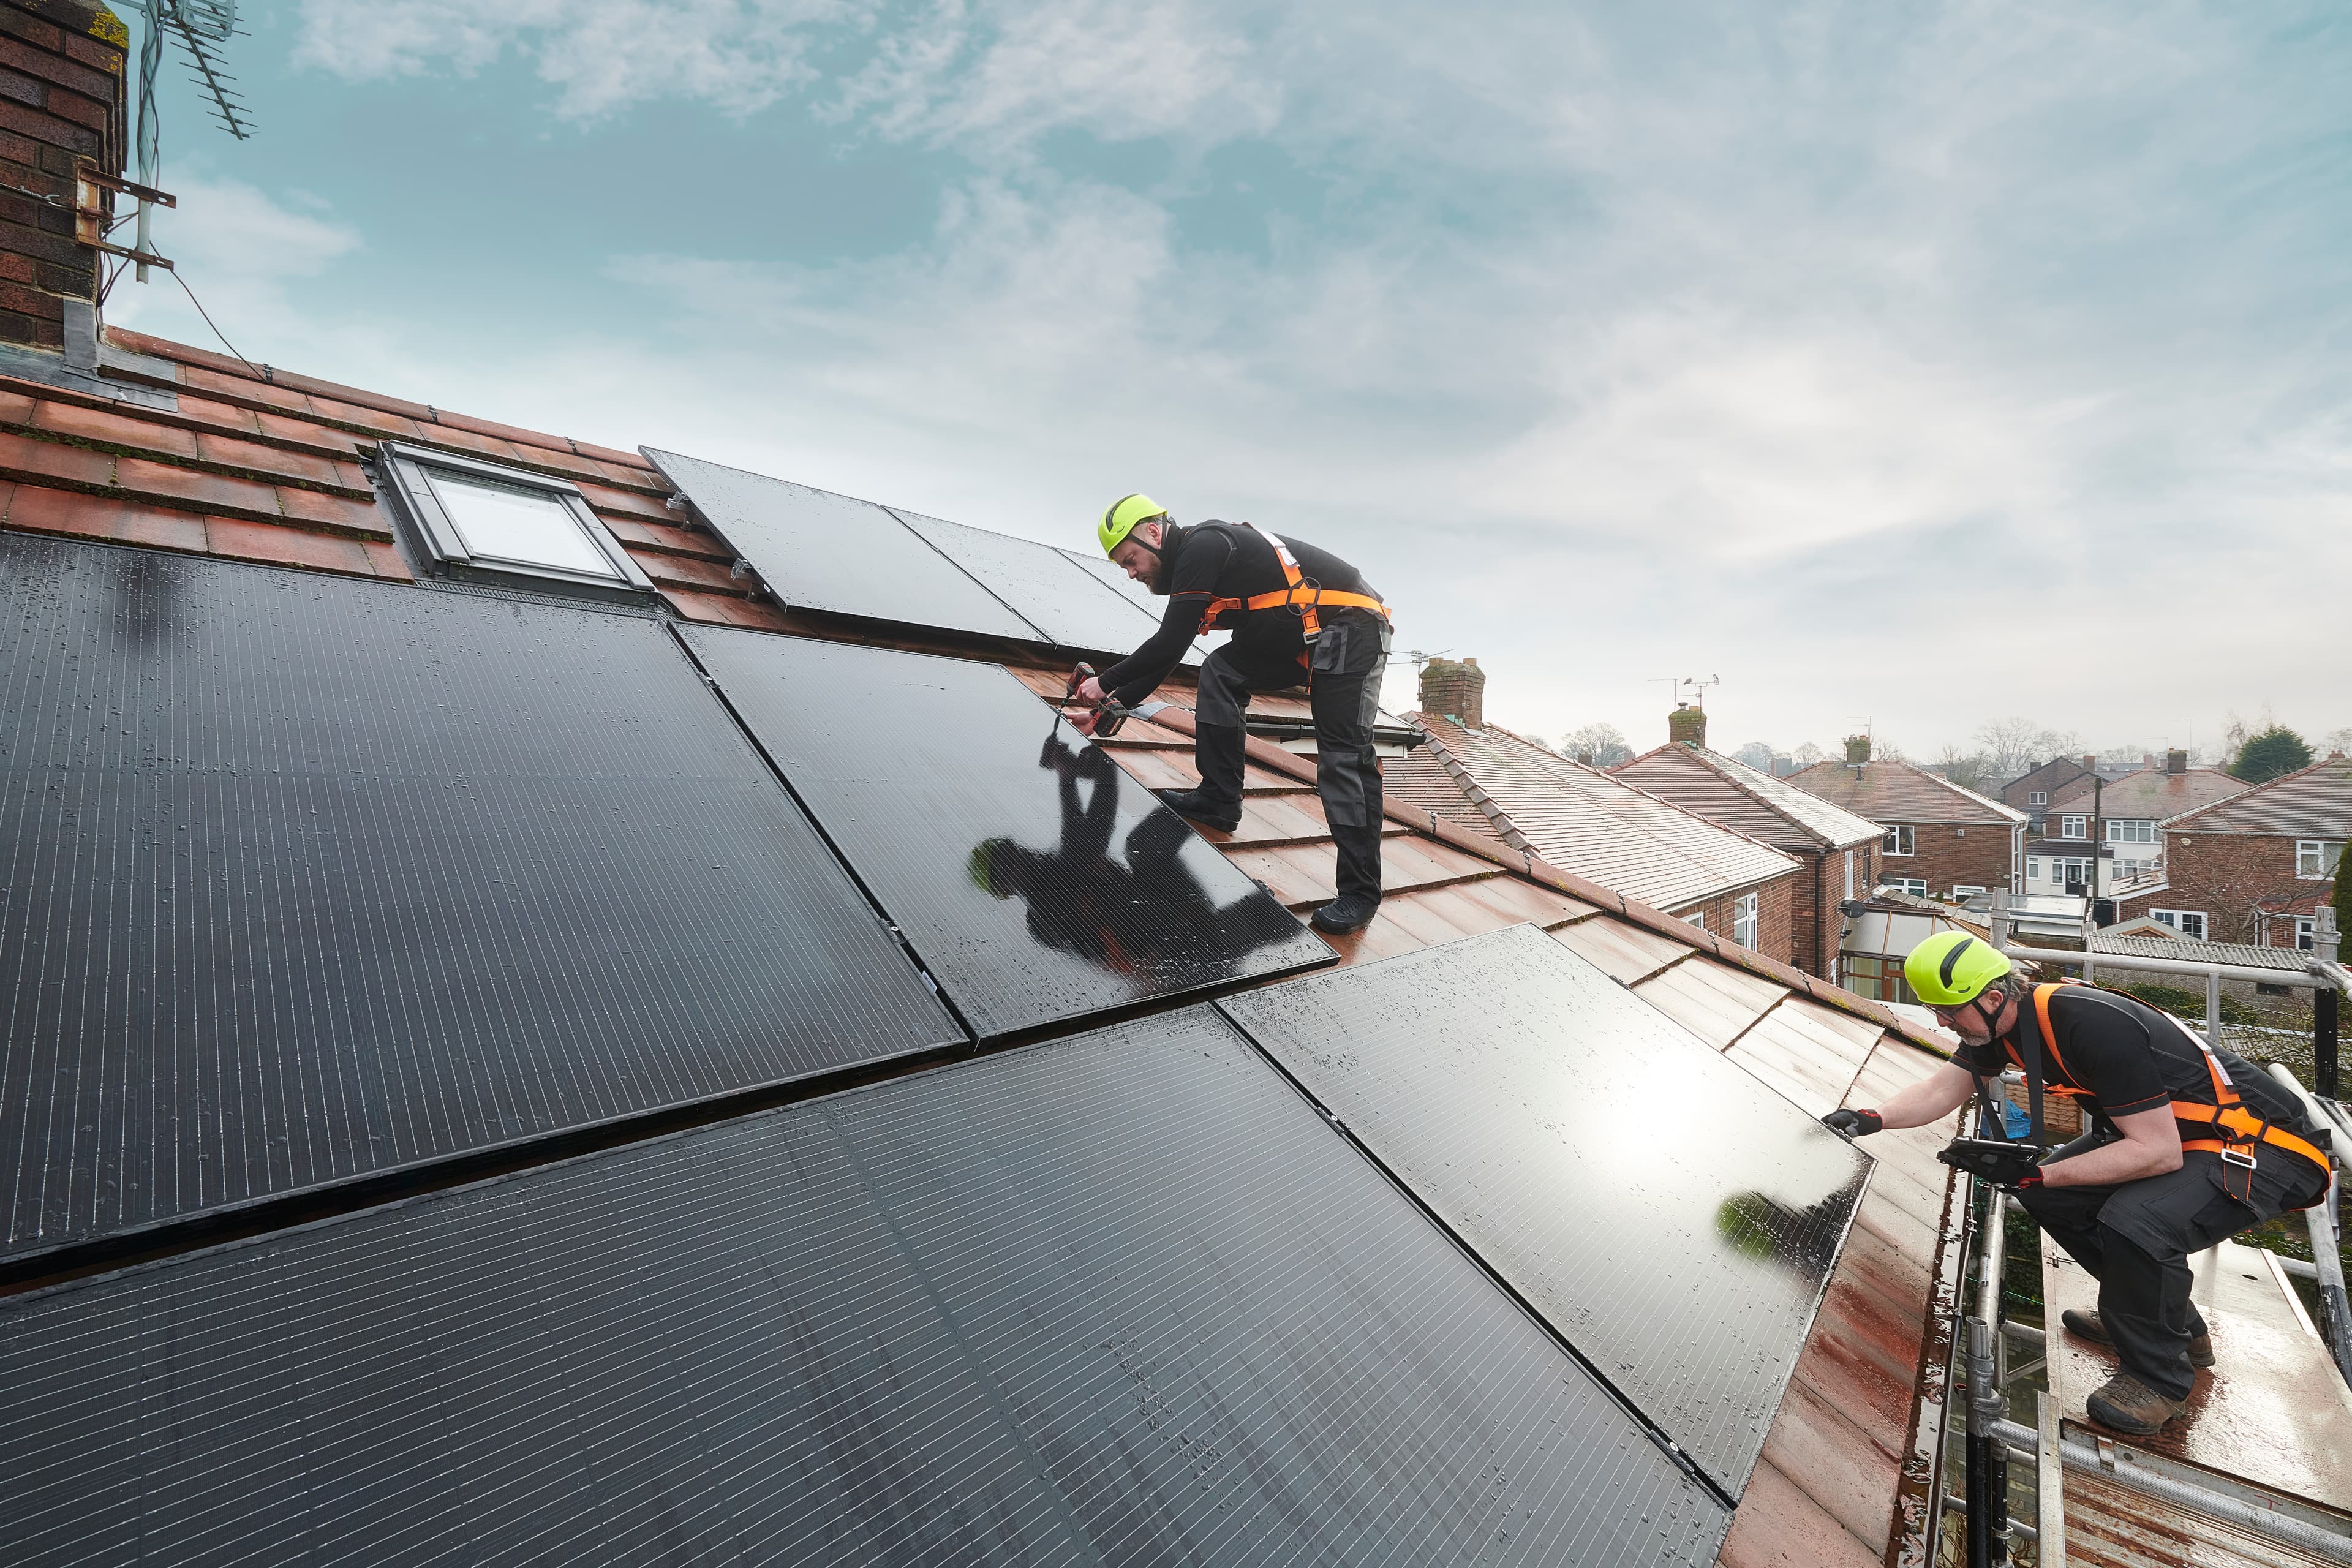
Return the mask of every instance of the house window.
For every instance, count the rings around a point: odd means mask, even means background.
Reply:
[[[2046,791],[2034,791],[2030,794],[2029,804],[2033,806],[2042,806],[2048,804],[2048,795]]]
[[[2150,910],[2151,917],[2159,923],[2177,930],[2184,936],[2201,941],[2207,936],[2206,912],[2160,909]]]
[[[1753,891],[1735,900],[1732,908],[1732,939],[1738,945],[1753,950],[1758,946],[1759,895]]]
[[[2302,840],[2297,843],[2297,858],[2296,874],[2298,878],[2323,879],[2332,878],[2340,860],[2344,847],[2343,841]]]
[[[1888,826],[1882,843],[1882,852],[1886,855],[1909,857],[1915,854],[1915,832],[1913,826],[1906,825]]]
[[[1959,900],[1986,893],[1987,889],[1981,886],[1965,885],[1956,885],[1952,889],[1952,896]]]
[[[2026,861],[2026,875],[2029,881],[2040,880],[2042,875],[2042,860],[2036,857],[2029,857]]]
[[[2315,951],[2316,945],[2315,937],[2317,923],[2315,918],[2297,918],[2294,922],[2294,945],[2296,949],[2306,952]]]
[[[2151,819],[2110,819],[2105,826],[2105,837],[2109,843],[2152,843],[2156,841],[2155,822]]]
[[[1890,887],[1912,896],[1925,898],[1927,893],[1927,884],[1924,879],[1907,878],[1882,877],[1879,883],[1883,887]]]
[[[1843,851],[1843,898],[1851,900],[1855,894],[1855,874],[1854,853],[1851,848]]]
[[[2051,861],[2051,879],[2063,885],[2071,892],[2080,893],[2090,879],[2093,862],[2089,858],[2053,858]]]
[[[2069,839],[2083,839],[2087,837],[2088,828],[2088,816],[2080,815],[2062,815],[2061,837]]]
[[[389,441],[380,447],[380,468],[412,544],[430,574],[602,598],[645,602],[653,598],[653,585],[589,507],[578,488],[562,479]]]
[[[1845,958],[1845,987],[1855,994],[1880,1001],[1918,1004],[1918,999],[1905,978],[1901,961],[1891,957],[1853,955]]]
[[[1702,931],[1706,930],[1705,912],[1701,911],[1682,917],[1685,923],[1690,923]]]

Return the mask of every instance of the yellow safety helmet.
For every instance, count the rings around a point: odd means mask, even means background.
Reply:
[[[1158,521],[1164,524],[1168,518],[1166,511],[1146,495],[1134,493],[1120,499],[1104,511],[1097,529],[1098,539],[1107,556],[1114,554],[1118,547],[1127,540],[1136,527],[1144,522]]]
[[[1973,1001],[2013,967],[2010,959],[1988,942],[1965,931],[1948,931],[1934,933],[1916,945],[1905,960],[1904,973],[1912,989],[1923,1002],[1932,1006],[1954,1007]]]

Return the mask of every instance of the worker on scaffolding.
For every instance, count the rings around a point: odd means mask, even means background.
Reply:
[[[1132,578],[1170,601],[1160,629],[1131,655],[1079,687],[1075,700],[1091,707],[1109,696],[1129,709],[1146,699],[1175,668],[1195,637],[1213,629],[1231,629],[1232,640],[1208,656],[1199,673],[1193,736],[1199,786],[1160,793],[1176,813],[1205,826],[1232,832],[1241,818],[1246,707],[1250,692],[1308,686],[1318,756],[1318,788],[1336,849],[1336,898],[1309,917],[1315,929],[1334,935],[1360,931],[1375,918],[1381,900],[1382,790],[1372,735],[1391,636],[1387,607],[1352,565],[1326,551],[1242,523],[1208,521],[1183,527],[1150,498],[1135,493],[1112,503],[1098,523],[1097,537],[1106,554]]]
[[[1998,949],[1965,931],[1940,931],[1925,940],[1905,960],[1909,986],[1963,1042],[1949,1062],[1875,1109],[1834,1110],[1822,1121],[1849,1136],[1936,1122],[1978,1093],[1993,1128],[1992,1087],[2011,1065],[2024,1073],[2032,1120],[2024,1141],[1959,1140],[1940,1157],[2014,1193],[2033,1220],[2100,1282],[2097,1310],[2063,1311],[2066,1330],[2115,1351],[2121,1369],[2086,1400],[2090,1417],[2124,1434],[2151,1435],[2183,1410],[2198,1370],[2215,1362],[2210,1330],[2192,1302],[2189,1256],[2284,1212],[2324,1201],[2330,1178],[2326,1132],[2311,1125],[2298,1099],[2242,1059],[2130,995],[2074,982],[2033,984]],[[2084,1111],[2090,1131],[2053,1152],[2047,1147],[2040,1108],[2046,1093],[2069,1097]]]

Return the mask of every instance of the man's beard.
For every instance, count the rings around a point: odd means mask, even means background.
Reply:
[[[1153,550],[1155,564],[1147,586],[1150,593],[1160,596],[1168,596],[1172,591],[1172,563],[1177,551],[1180,531],[1175,524],[1163,526],[1160,544]]]

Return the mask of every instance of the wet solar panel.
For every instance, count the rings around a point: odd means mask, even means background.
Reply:
[[[914,966],[662,626],[640,618],[16,535],[0,536],[0,1253],[20,1254],[962,1038]]]
[[[893,508],[894,514],[1060,646],[1076,650],[1124,656],[1150,637],[1159,622],[1054,547]]]
[[[1158,997],[1332,962],[1331,950],[1144,788],[998,666],[694,625],[679,628],[686,641],[974,1031],[984,1038]]]
[[[446,1562],[1348,1564],[1703,1564],[1714,1561],[1729,1518],[1570,1357],[1205,1007],[988,1058],[0,1303],[0,1559],[13,1564],[163,1561],[399,1564]]]
[[[1621,1390],[1734,1496],[1745,1488],[1857,1205],[1869,1165],[1862,1153],[1538,930],[1524,926],[1227,999],[1218,1004]]]
[[[1052,641],[880,505],[677,454],[641,447],[670,482],[688,496],[698,514],[752,567],[780,601],[789,606],[1034,642]]]
[[[1162,620],[1167,602],[1127,576],[1123,570],[1100,554],[1066,550],[1058,552],[1139,609],[1156,626]],[[1182,662],[1189,665],[1198,665],[1210,648],[1229,637],[1229,633],[1220,632],[1204,638],[1197,637]]]

